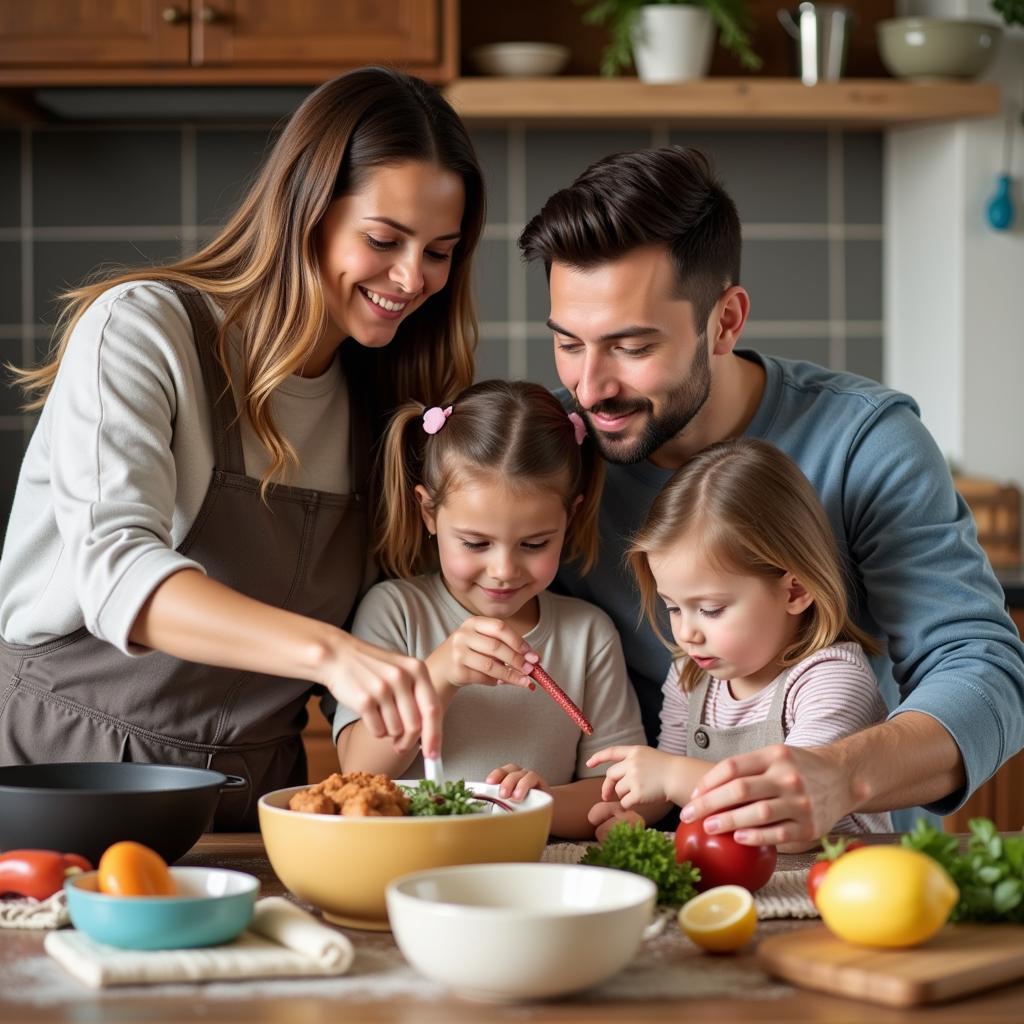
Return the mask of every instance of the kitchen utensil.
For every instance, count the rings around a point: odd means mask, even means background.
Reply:
[[[512,77],[540,76],[555,75],[567,65],[570,54],[569,48],[560,45],[540,42],[503,42],[475,47],[470,52],[470,59],[479,71],[489,75]]]
[[[821,926],[763,938],[756,952],[763,968],[795,985],[891,1006],[907,1007],[949,1000],[1024,977],[1024,926],[959,924],[945,926],[935,938],[920,946],[903,949],[873,949],[846,943]]]
[[[854,14],[850,9],[842,5],[802,2],[794,12],[782,9],[777,12],[778,20],[794,41],[793,49],[795,72],[805,85],[813,85],[821,81],[839,80],[844,72]]]
[[[171,873],[178,895],[156,897],[128,897],[107,895],[98,890],[98,872],[89,872],[70,878],[65,884],[72,925],[96,941],[117,947],[140,950],[173,949],[216,945],[234,939],[250,922],[259,889],[259,879],[249,874],[225,869],[196,867],[172,867]]]
[[[532,789],[523,801],[509,804],[509,811],[494,813],[489,804],[485,812],[471,815],[413,817],[360,817],[289,811],[288,800],[302,786],[268,793],[259,800],[258,814],[268,857],[278,877],[297,897],[321,909],[332,923],[374,930],[388,929],[385,888],[391,880],[410,872],[456,864],[539,860],[548,838],[553,802],[548,794]],[[498,795],[498,785],[470,782],[469,789],[491,797]],[[415,779],[398,785],[416,786]]]
[[[632,959],[655,909],[656,887],[649,879],[629,872],[588,866],[556,864],[496,864],[444,868],[422,872],[396,880],[387,887],[387,904],[396,942],[407,959],[423,974],[452,988],[459,996],[488,1000],[537,999],[563,995],[594,985],[619,971]]]
[[[876,27],[879,56],[886,69],[896,77],[911,79],[972,78],[983,72],[997,51],[1003,32],[998,25],[982,21],[920,17],[884,19]]]
[[[35,848],[80,853],[96,865],[106,848],[119,840],[134,840],[154,849],[169,863],[179,858],[192,846],[211,821],[221,792],[247,787],[247,780],[213,771],[185,767],[128,763],[71,763],[0,766],[0,849]]]
[[[990,199],[986,207],[986,215],[991,228],[1002,231],[1011,228],[1015,218],[1015,206],[1013,196],[1013,179],[1011,175],[1013,147],[1013,138],[1019,121],[1024,125],[1024,99],[1021,108],[1015,111],[1011,105],[1007,113],[1004,135],[1003,160],[1003,173],[998,175],[996,192]]]
[[[444,775],[443,763],[440,755],[432,758],[424,756],[424,769],[426,779],[433,782],[440,787],[444,785],[445,780]]]

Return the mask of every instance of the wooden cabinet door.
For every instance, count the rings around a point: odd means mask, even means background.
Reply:
[[[199,65],[292,65],[313,64],[341,67],[380,62],[408,65],[435,64],[441,62],[441,0],[222,0],[193,0],[193,63]]]
[[[0,0],[0,65],[19,67],[67,65],[88,65],[92,66],[188,64],[190,41],[190,0]]]

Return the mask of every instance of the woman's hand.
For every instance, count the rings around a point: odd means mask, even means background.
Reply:
[[[598,842],[603,842],[611,828],[620,822],[624,821],[634,824],[646,825],[645,819],[635,811],[624,809],[619,801],[602,801],[594,805],[588,814],[588,820],[595,828],[595,837]]]
[[[749,845],[776,845],[808,842],[829,831],[837,821],[856,807],[864,794],[855,794],[848,772],[837,757],[830,756],[829,748],[802,748],[785,745],[773,745],[750,753],[724,759],[712,768],[700,781],[682,812],[682,820],[689,821],[704,818],[704,828],[707,833],[733,832],[737,842]]]
[[[519,801],[524,800],[531,789],[538,789],[544,792],[550,792],[550,788],[542,777],[534,771],[524,769],[517,764],[511,763],[505,765],[490,772],[484,782],[491,784],[500,784],[499,796]]]
[[[526,673],[539,657],[522,638],[502,620],[476,616],[466,619],[454,633],[426,659],[434,684],[440,689],[446,684],[457,687],[474,684],[493,686],[504,683],[535,689],[535,684]]]
[[[590,757],[587,762],[588,768],[603,764],[611,764],[604,778],[602,789],[602,801],[618,800],[625,811],[639,804],[654,803],[673,799],[677,762],[681,760],[673,755],[645,746],[623,746],[607,748]]]
[[[418,659],[377,647],[343,632],[322,666],[319,679],[338,701],[359,714],[368,732],[376,738],[389,737],[398,752],[411,750],[421,735],[424,756],[436,756],[441,747],[441,704],[424,663]]]

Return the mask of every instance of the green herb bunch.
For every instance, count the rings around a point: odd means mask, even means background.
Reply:
[[[414,816],[429,816],[460,815],[478,813],[484,809],[484,803],[474,799],[472,792],[468,790],[464,780],[446,782],[441,786],[431,780],[421,780],[416,787],[401,787],[410,799],[409,815]]]
[[[756,71],[763,64],[752,48],[750,34],[751,19],[747,0],[576,0],[577,4],[589,6],[583,17],[585,23],[608,26],[611,41],[602,53],[601,71],[604,76],[614,76],[621,68],[629,66],[632,61],[632,42],[634,29],[638,22],[641,7],[657,4],[686,4],[708,8],[717,28],[721,45],[736,57],[745,68]]]
[[[1015,23],[1024,25],[1024,0],[993,0],[992,5],[996,11],[1000,13],[1007,24],[1011,25]]]
[[[958,838],[942,832],[923,820],[918,820],[913,831],[902,838],[903,846],[926,854],[936,860],[950,874],[960,891],[960,899],[950,915],[950,921],[1004,922],[1024,923],[1024,837],[1001,837],[992,821],[985,818],[976,818],[969,821],[970,834],[965,852],[961,853]]]
[[[643,824],[623,821],[613,826],[602,844],[588,849],[580,863],[623,870],[645,876],[657,885],[659,905],[680,906],[696,895],[695,883],[700,880],[700,872],[687,861],[677,864],[675,846],[672,836],[656,829],[644,828]]]

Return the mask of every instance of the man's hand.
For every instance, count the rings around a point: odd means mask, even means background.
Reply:
[[[687,822],[702,818],[707,833],[734,832],[736,841],[747,845],[778,844],[810,841],[830,830],[837,821],[856,808],[868,793],[856,790],[836,745],[818,748],[801,748],[779,744],[723,760],[713,767],[700,781],[682,812],[682,819]]]

